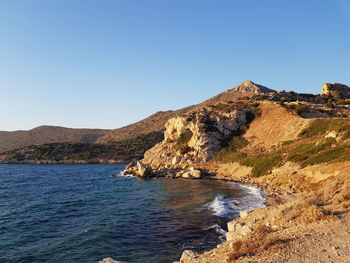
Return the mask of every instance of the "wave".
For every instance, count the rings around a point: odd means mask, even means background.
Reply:
[[[205,207],[213,211],[213,215],[220,217],[227,217],[232,218],[237,216],[240,211],[257,209],[258,208],[265,206],[266,202],[263,196],[263,191],[262,191],[255,187],[242,185],[239,184],[239,186],[243,191],[243,196],[236,199],[226,198],[220,194],[216,195],[214,199],[210,202],[205,205]]]
[[[235,213],[234,208],[233,210],[234,200],[232,199],[225,199],[224,196],[219,194],[214,199],[214,200],[206,204],[205,206],[214,212],[214,215],[221,217],[225,217],[231,215]]]
[[[251,210],[266,206],[266,200],[264,197],[264,192],[256,187],[244,185],[240,185],[241,189],[242,187],[246,195],[244,197],[240,198],[240,202],[237,207],[240,211],[247,210]]]
[[[130,174],[126,174],[124,169],[123,171],[121,171],[113,175],[115,177],[136,177],[134,175]]]

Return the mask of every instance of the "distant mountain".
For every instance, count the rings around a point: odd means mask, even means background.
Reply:
[[[26,131],[14,131],[12,132],[0,131],[0,153],[3,152],[32,145],[38,145],[48,143],[60,142],[79,143],[93,143],[100,137],[106,134],[110,130],[96,129],[77,129],[67,128],[56,126],[39,126],[39,127]]]

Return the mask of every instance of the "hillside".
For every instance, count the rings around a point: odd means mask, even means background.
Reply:
[[[0,131],[0,153],[37,145],[47,144],[52,143],[87,144],[107,145],[126,140],[130,140],[156,132],[162,132],[165,124],[171,118],[182,115],[195,109],[199,109],[218,102],[235,100],[243,95],[255,94],[262,92],[273,91],[263,86],[256,84],[250,81],[245,81],[240,85],[211,98],[197,105],[191,106],[178,110],[160,111],[142,120],[124,127],[112,130],[92,129],[76,129],[53,126],[42,126],[26,131],[16,131],[12,132]],[[150,144],[145,144],[139,149],[144,149]],[[157,143],[156,139],[151,146]]]
[[[258,144],[260,139],[269,138],[276,136],[288,137],[293,135],[293,130],[288,133],[278,133],[279,127],[287,126],[297,120],[293,116],[292,112],[303,115],[308,118],[318,117],[347,116],[348,112],[348,105],[343,100],[343,105],[338,104],[336,107],[331,107],[325,108],[326,98],[318,95],[306,94],[298,94],[294,92],[278,92],[256,83],[246,80],[240,85],[225,91],[199,104],[174,111],[164,111],[158,112],[140,121],[118,129],[112,130],[88,129],[74,129],[50,126],[41,126],[28,131],[0,132],[0,153],[11,152],[11,155],[5,156],[22,156],[17,154],[13,155],[16,149],[18,153],[27,151],[29,147],[53,143],[80,144],[96,144],[99,149],[105,146],[119,144],[122,142],[136,140],[141,137],[147,137],[151,138],[143,144],[138,144],[139,149],[137,157],[141,157],[144,152],[162,140],[159,136],[152,136],[156,133],[163,133],[164,127],[168,120],[194,112],[203,111],[211,111],[215,108],[219,109],[227,104],[231,105],[230,108],[243,102],[251,104],[265,102],[275,102],[282,103],[285,110],[291,112],[288,119],[284,124],[278,119],[280,109],[274,108],[274,114],[277,119],[271,121],[262,126],[271,128],[272,133],[265,128],[264,133],[259,130],[254,128],[254,124],[245,136],[259,137]],[[108,155],[108,158],[122,161],[121,156],[126,156],[125,162],[131,158],[125,149],[126,154]],[[81,154],[85,155],[86,149],[77,145],[77,148],[82,150]],[[27,154],[28,158],[33,162],[35,154]],[[299,121],[301,129],[308,120]],[[34,147],[37,151],[41,147]],[[263,134],[269,134],[267,137]],[[257,107],[253,106],[252,110]],[[65,152],[60,155],[64,156]],[[254,146],[254,142],[250,145]]]
[[[108,132],[103,136],[102,136],[95,142],[104,144],[109,143],[115,141],[130,139],[153,132],[158,132],[163,130],[166,122],[170,119],[176,116],[180,115],[189,111],[194,107],[190,106],[185,108],[173,111],[172,110],[166,111],[161,111],[154,114],[142,120],[124,127],[113,130]]]
[[[96,129],[74,129],[55,126],[39,126],[39,127],[26,131],[16,131],[12,132],[0,131],[0,153],[3,152],[32,145],[38,145],[46,143],[60,142],[79,143],[94,143],[98,138],[102,136],[108,132],[108,130]]]
[[[161,141],[164,135],[160,132],[153,132],[146,135],[141,135],[130,140],[121,140],[107,144],[87,143],[76,143],[62,142],[48,143],[37,145],[27,146],[17,150],[8,151],[0,154],[0,163],[123,163],[142,158],[145,151],[150,148],[156,143]]]
[[[179,115],[191,109],[190,107],[174,111],[157,112],[143,120],[127,126],[113,130],[95,129],[76,129],[53,126],[42,126],[26,131],[16,131],[10,132],[4,131],[0,131],[0,153],[34,145],[38,145],[50,143],[82,143],[109,144],[116,142],[134,139],[140,136],[150,134],[154,132],[158,132],[164,129],[164,125],[167,120],[177,115]]]
[[[234,181],[258,186],[266,191],[268,206],[252,211],[243,211],[238,218],[227,225],[226,241],[215,248],[202,254],[197,254],[192,251],[184,251],[180,263],[229,262],[314,262],[349,262],[350,196],[349,170],[350,164],[350,111],[348,98],[329,95],[322,97],[289,93],[294,97],[304,98],[305,101],[287,101],[290,97],[275,101],[276,92],[263,99],[252,96],[239,98],[235,101],[219,102],[172,119],[167,122],[164,140],[146,152],[144,158],[138,162],[129,164],[125,173],[147,178],[152,177],[162,177],[182,179],[213,179]]]

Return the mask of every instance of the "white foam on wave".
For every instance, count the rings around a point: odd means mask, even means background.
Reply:
[[[214,215],[218,216],[223,217],[227,216],[233,213],[233,200],[231,199],[225,199],[224,196],[219,194],[214,199],[214,200],[206,204],[205,206],[214,212]]]
[[[227,231],[226,231],[219,226],[218,224],[215,224],[209,227],[204,229],[204,230],[208,230],[212,229],[216,230],[214,231],[218,233],[221,235],[225,235]]]
[[[263,196],[263,191],[255,187],[251,186],[243,185],[239,185],[245,192],[245,196],[241,198],[240,197],[240,202],[237,206],[238,210],[240,211],[247,210],[251,210],[259,208],[265,206],[266,202],[265,198]]]
[[[222,195],[219,194],[215,196],[214,200],[206,204],[205,207],[213,211],[213,215],[221,217],[231,217],[238,214],[240,211],[247,210],[251,210],[259,208],[265,206],[265,199],[263,196],[263,192],[257,188],[252,186],[241,185],[239,184],[238,186],[243,190],[244,194],[243,196],[237,199],[226,198]],[[237,187],[236,183],[232,183],[236,186]]]
[[[127,174],[126,175],[125,170],[119,172],[114,175],[116,177],[133,177],[135,176],[131,174]]]

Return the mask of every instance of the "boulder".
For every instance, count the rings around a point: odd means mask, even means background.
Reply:
[[[200,179],[201,177],[201,171],[199,170],[194,170],[190,172],[192,177],[192,178],[196,179]]]
[[[151,173],[151,168],[147,165],[142,164],[141,162],[137,162],[137,174],[138,176],[143,178],[148,177]]]
[[[188,172],[183,173],[181,177],[185,179],[192,179],[191,172],[187,171]]]
[[[179,178],[183,176],[182,175],[187,171],[181,170],[180,171],[176,173],[175,178]]]
[[[245,211],[240,211],[239,215],[240,213],[240,218],[243,218],[248,216],[248,214],[252,211],[250,210],[243,210]]]
[[[199,170],[191,170],[189,171],[188,171],[182,174],[182,178],[187,179],[200,179],[201,177],[201,171]]]
[[[171,164],[172,162],[172,166],[173,165],[179,164],[181,160],[181,156],[175,156],[172,160]]]
[[[127,174],[136,175],[138,168],[136,164],[136,162],[132,162],[128,164],[123,172],[123,175],[129,175]]]
[[[227,224],[228,228],[228,232],[226,233],[226,237],[227,241],[236,241],[241,239],[242,237],[247,235],[253,232],[253,230],[251,226],[246,224],[234,221],[232,221]]]
[[[123,263],[123,262],[112,259],[114,258],[109,257],[107,258],[105,258],[99,261],[98,263]]]
[[[235,232],[227,232],[226,235],[226,240],[229,241],[233,242],[238,240],[239,238]]]
[[[243,225],[245,226],[242,226],[240,233],[242,236],[245,236],[251,233],[252,233],[253,229],[249,226],[247,225]]]
[[[325,136],[325,138],[337,138],[338,137],[338,133],[335,131],[329,131]]]
[[[335,96],[339,95],[341,97],[345,98],[349,98],[350,96],[350,87],[344,84],[338,83],[333,83],[335,84],[329,83],[325,83],[322,87],[322,91],[321,95],[329,96]]]
[[[184,263],[194,258],[197,255],[191,250],[184,250],[180,259],[180,262],[183,263]]]

